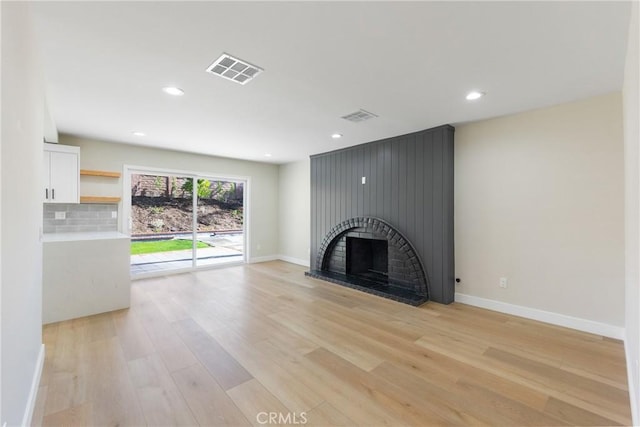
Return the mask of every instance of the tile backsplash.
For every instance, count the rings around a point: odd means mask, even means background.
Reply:
[[[43,233],[50,233],[84,232],[107,231],[117,231],[117,217],[113,219],[113,212],[118,212],[118,204],[48,204],[44,204],[43,223]]]

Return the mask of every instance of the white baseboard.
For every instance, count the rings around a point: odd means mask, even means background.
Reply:
[[[34,411],[43,368],[45,357],[45,345],[42,343],[35,369],[30,391],[22,422],[22,426],[26,427],[32,425],[32,419]]]
[[[640,396],[637,395],[638,391],[635,387],[635,382],[633,377],[635,370],[633,367],[634,361],[634,357],[630,353],[629,347],[626,338],[625,340],[625,356],[627,368],[628,384],[630,402],[632,419],[632,424],[636,426],[640,425],[640,415],[638,412],[639,409],[638,404],[638,399],[640,399]]]
[[[249,263],[256,263],[272,261],[277,260],[279,259],[277,255],[267,255],[269,256],[255,257],[250,258]]]
[[[616,326],[561,314],[513,304],[483,298],[464,294],[455,293],[455,301],[508,314],[514,315],[555,325],[617,339],[624,340],[625,336],[625,331],[623,327]]]
[[[283,261],[295,264],[307,267],[310,267],[310,263],[309,259],[301,259],[288,256],[284,255],[278,255],[278,259],[282,260]]]
[[[256,263],[272,261],[276,260],[280,260],[307,267],[311,266],[310,265],[309,260],[307,260],[291,257],[284,255],[271,255],[267,256],[257,257],[252,257],[248,263]]]

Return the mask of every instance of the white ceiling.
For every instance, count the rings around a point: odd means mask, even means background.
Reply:
[[[625,2],[182,2],[33,2],[37,33],[42,44],[50,107],[60,132],[112,141],[277,163],[303,159],[308,155],[442,125],[469,122],[621,90],[630,6]],[[223,51],[264,68],[264,72],[243,86],[204,72]],[[339,117],[363,108],[380,116],[362,123],[351,123]],[[186,91],[183,97],[171,97],[160,90],[167,85],[175,85]],[[473,88],[488,93],[480,101],[467,102],[464,95]],[[330,138],[335,131],[344,135],[339,141]],[[132,131],[146,132],[146,137],[135,137]]]

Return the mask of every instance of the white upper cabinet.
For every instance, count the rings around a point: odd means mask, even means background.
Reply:
[[[80,153],[79,147],[75,147],[55,144],[45,144],[43,163],[43,201],[46,203],[79,203],[79,175]]]

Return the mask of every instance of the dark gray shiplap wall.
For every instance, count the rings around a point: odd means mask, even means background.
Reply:
[[[435,128],[322,154],[311,156],[311,265],[313,270],[320,267],[315,265],[318,248],[324,237],[334,225],[353,217],[368,216],[382,219],[390,223],[412,243],[421,258],[430,282],[430,300],[447,304],[454,301],[453,169],[453,152],[454,128],[448,125]],[[362,176],[366,177],[366,185],[361,183]]]

